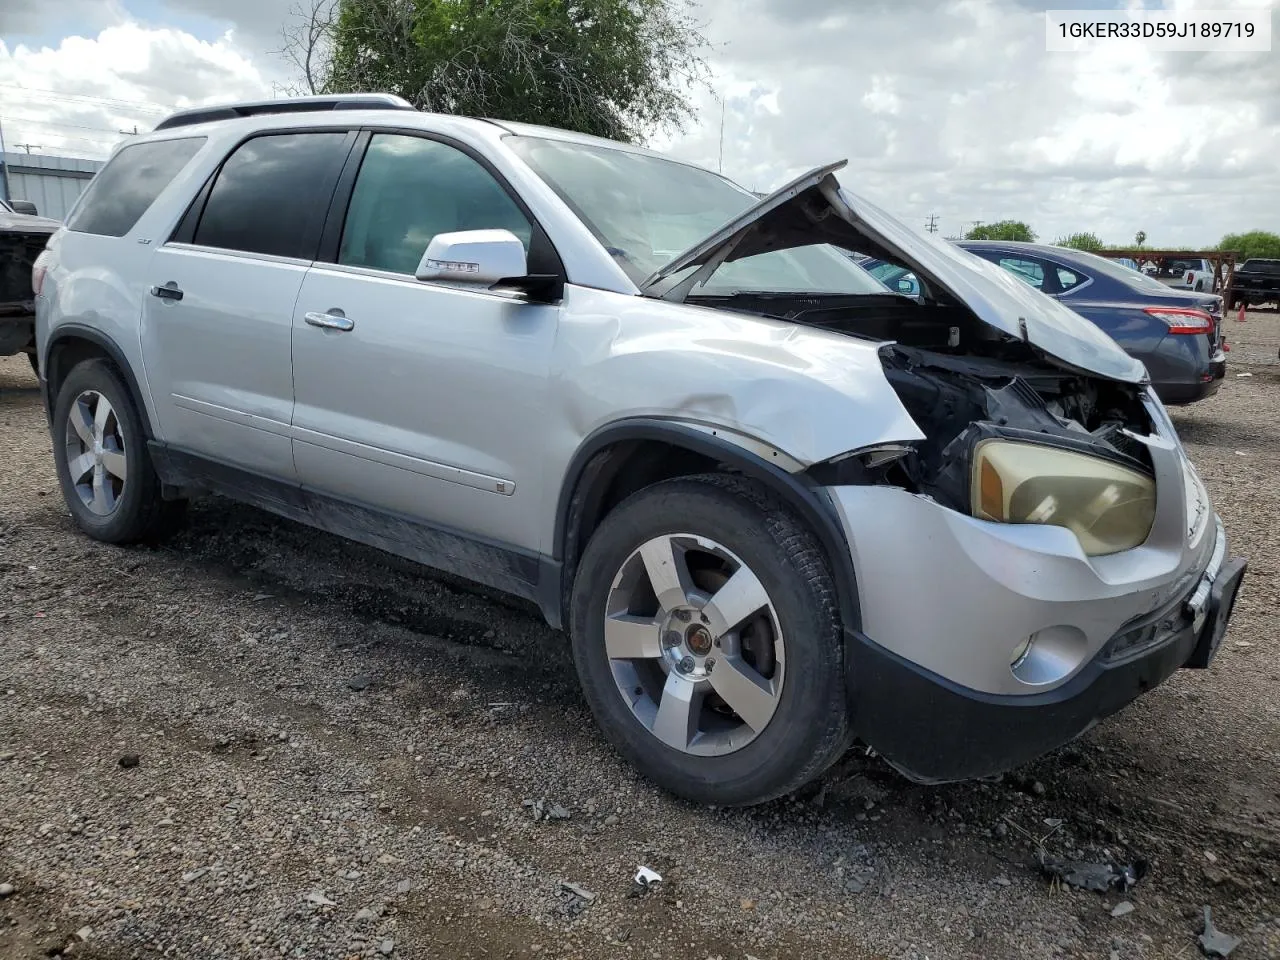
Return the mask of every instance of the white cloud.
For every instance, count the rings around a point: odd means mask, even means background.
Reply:
[[[848,157],[844,183],[917,224],[936,212],[946,233],[961,232],[972,220],[1025,219],[1045,238],[1085,229],[1122,243],[1144,228],[1154,244],[1209,244],[1231,230],[1280,227],[1280,59],[1274,54],[1149,54],[1127,48],[1088,54],[1046,54],[1043,12],[1061,6],[1110,9],[1123,4],[1211,9],[1259,6],[1256,0],[923,0],[700,0],[711,47],[715,90],[697,94],[700,122],[680,136],[660,138],[654,145],[715,168],[721,155],[722,114],[724,171],[753,189],[768,189],[812,166]],[[287,69],[273,53],[293,0],[0,0],[0,36],[18,22],[29,35],[46,35],[73,10],[99,10],[89,38],[66,37],[54,48],[34,50],[0,44],[0,116],[26,116],[27,124],[4,119],[6,138],[82,154],[103,153],[115,129],[150,126],[165,110],[191,103],[270,96]],[[100,98],[93,100],[17,94],[14,84]],[[178,28],[178,24],[212,38],[205,42]]]
[[[103,30],[94,37],[67,36],[58,46],[33,49],[21,44],[11,49],[0,40],[0,108],[7,145],[21,142],[40,144],[44,153],[61,152],[81,156],[103,156],[120,138],[120,130],[147,129],[173,109],[225,100],[271,97],[271,87],[258,68],[225,37],[210,43],[178,30],[145,27],[129,22]]]
[[[1078,230],[1091,230],[1114,242],[1128,242],[1139,227],[1156,243],[1214,244],[1224,233],[1254,227],[1280,230],[1280,59],[1273,54],[1160,54],[1120,48],[1093,54],[1047,54],[1043,11],[1065,5],[1053,0],[873,0],[855,5],[839,0],[701,0],[708,33],[715,42],[712,64],[718,89],[738,88],[745,79],[770,97],[777,113],[759,110],[753,102],[727,97],[724,172],[758,189],[777,185],[804,169],[844,157],[851,159],[841,181],[917,224],[937,212],[944,233],[961,232],[974,220],[1025,219],[1048,240]],[[714,165],[718,151],[720,105],[704,95],[701,124],[664,144],[687,159]],[[1199,0],[1198,7],[1258,6],[1257,0]],[[1076,0],[1064,6],[1117,6]]]

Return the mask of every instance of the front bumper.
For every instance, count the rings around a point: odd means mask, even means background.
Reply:
[[[1225,533],[1162,408],[1151,404],[1155,432],[1146,438],[1158,489],[1156,520],[1143,546],[1110,556],[1087,557],[1071,531],[1051,526],[990,523],[950,510],[928,497],[885,486],[827,487],[853,555],[861,615],[860,631],[848,636],[847,683],[855,732],[906,773],[923,781],[943,781],[989,775],[1023,763],[1073,738],[1186,665],[1205,665],[1221,640],[1244,569],[1243,561],[1227,561]]]
[[[1165,609],[1124,627],[1087,666],[1064,685],[1047,693],[1018,696],[989,695],[966,689],[889,652],[861,634],[850,631],[847,644],[850,700],[855,732],[907,776],[921,782],[937,783],[994,775],[1030,761],[1070,741],[1159,684],[1182,666],[1207,666],[1222,641],[1246,567],[1244,560],[1230,560]]]

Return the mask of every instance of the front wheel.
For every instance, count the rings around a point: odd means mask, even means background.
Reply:
[[[77,526],[94,539],[114,543],[127,543],[158,536],[169,531],[185,504],[161,499],[160,483],[152,465],[141,420],[127,387],[113,366],[105,360],[89,360],[73,368],[61,386],[54,405],[52,435],[55,464],[65,502]]]
[[[791,792],[822,773],[851,743],[843,671],[843,638],[831,575],[816,539],[801,522],[756,484],[734,476],[706,475],[663,482],[633,495],[605,518],[583,553],[572,595],[571,635],[574,658],[586,697],[605,735],[641,772],[666,789],[696,802],[748,806]]]

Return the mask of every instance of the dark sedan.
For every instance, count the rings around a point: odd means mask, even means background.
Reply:
[[[1001,267],[1084,316],[1116,340],[1125,351],[1145,364],[1157,393],[1166,404],[1188,404],[1216,393],[1225,374],[1225,353],[1220,328],[1223,298],[1212,294],[1174,290],[1156,280],[1104,258],[1073,249],[1037,244],[991,241],[961,241],[959,246]]]

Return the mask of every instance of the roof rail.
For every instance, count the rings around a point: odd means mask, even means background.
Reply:
[[[413,106],[401,97],[384,93],[352,93],[350,94],[324,95],[211,105],[177,112],[162,120],[154,129],[158,131],[207,122],[233,119],[255,115],[353,110],[375,110],[379,109],[414,110]]]

